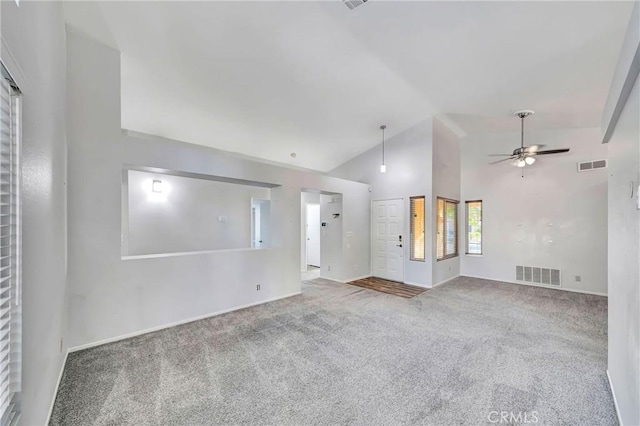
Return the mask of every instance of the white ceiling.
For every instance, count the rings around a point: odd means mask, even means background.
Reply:
[[[67,3],[67,22],[122,51],[122,127],[271,160],[326,172],[381,142],[379,124],[388,124],[387,136],[396,134],[434,114],[441,114],[461,134],[516,129],[519,123],[509,113],[526,108],[538,111],[528,124],[535,129],[598,126],[632,6],[631,2],[408,2],[373,0],[352,11],[339,1],[316,2],[125,2]]]

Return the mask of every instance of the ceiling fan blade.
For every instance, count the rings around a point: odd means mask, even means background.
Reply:
[[[488,156],[492,157],[495,156],[513,156],[513,154],[489,154]]]
[[[534,154],[538,155],[552,154],[565,153],[570,151],[570,149],[568,148],[564,148],[566,149],[555,149],[551,150],[539,151]]]
[[[488,163],[491,164],[497,164],[505,161],[509,161],[514,159],[518,157],[516,156],[510,156],[510,157],[503,159]]]
[[[545,146],[546,145],[540,144],[536,145],[532,145],[524,148],[524,151],[527,153],[533,153],[538,152],[539,149]]]

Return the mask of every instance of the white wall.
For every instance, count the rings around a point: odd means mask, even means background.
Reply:
[[[525,144],[546,144],[546,148],[571,148],[569,153],[539,157],[533,166],[525,168],[523,179],[520,170],[507,162],[491,165],[497,158],[487,156],[492,153],[509,153],[520,144],[520,132],[468,136],[462,139],[462,200],[483,200],[483,256],[462,255],[461,274],[505,281],[515,281],[515,265],[521,265],[556,268],[561,270],[562,288],[602,294],[606,294],[607,247],[604,243],[607,238],[607,170],[577,173],[577,162],[607,158],[607,147],[600,144],[600,128],[587,128],[529,132],[525,132]],[[464,204],[461,204],[461,220],[464,221]],[[464,253],[464,235],[461,235],[462,252]],[[581,276],[581,282],[575,282],[575,275]]]
[[[340,276],[348,274],[352,277],[356,277],[360,275],[362,264],[347,264],[343,263],[340,257],[340,251],[335,249],[344,241],[347,249],[351,249],[351,243],[352,237],[348,237],[345,231],[343,234],[342,195],[338,194],[330,195],[320,194],[320,218],[321,222],[325,222],[326,226],[320,228],[321,240],[320,249],[321,269],[320,273],[321,277],[340,280]],[[339,271],[336,267],[341,267],[347,270]],[[366,264],[365,271],[365,275],[367,275],[368,264]],[[340,214],[337,218],[333,218],[333,214]]]
[[[252,198],[270,199],[270,189],[253,186],[130,170],[128,174],[128,255],[183,252],[224,249],[251,248],[251,216]],[[161,179],[163,188],[162,194],[155,194],[150,191],[153,179]],[[267,225],[264,232],[268,232]]]
[[[454,200],[460,200],[461,191],[460,146],[459,138],[437,118],[433,118],[433,175],[432,179],[433,185],[431,201],[431,228],[434,233],[426,235],[435,235],[437,224],[437,196]],[[432,284],[436,285],[460,274],[460,256],[446,259],[439,261],[435,259],[436,247],[436,238],[430,238],[433,270]],[[464,232],[464,223],[459,218],[458,225],[459,236]],[[459,243],[459,252],[461,256],[464,252],[464,246]],[[463,201],[458,207],[460,213],[464,208]]]
[[[640,194],[631,195],[632,187],[637,189],[640,184],[640,81],[635,70],[635,83],[608,145],[609,155],[608,208],[608,245],[609,251],[608,294],[608,371],[621,423],[627,426],[640,424],[640,213],[638,207]],[[640,46],[640,5],[636,3],[623,46],[603,117],[603,129],[607,129],[628,75],[633,76],[633,60]],[[628,82],[634,82],[632,76]]]
[[[608,238],[609,256],[609,320],[608,325],[609,337],[608,368],[623,424],[628,425],[640,424],[640,217],[636,205],[638,194],[630,198],[631,182],[637,187],[640,183],[640,125],[639,121],[640,113],[640,84],[636,81],[633,91],[609,144],[609,234]]]
[[[45,424],[56,389],[56,383],[63,363],[66,341],[60,349],[60,340],[65,337],[66,321],[66,167],[65,116],[65,33],[60,2],[21,2],[19,9],[12,0],[0,2],[2,47],[0,55],[18,82],[23,92],[23,169],[23,295],[23,394],[21,423],[25,425]]]
[[[405,203],[405,221],[403,238],[408,242],[409,230],[409,197],[422,195],[426,196],[426,212],[432,211],[433,206],[431,201],[432,187],[432,140],[433,134],[432,119],[430,118],[386,141],[385,148],[385,162],[387,166],[387,172],[383,174],[379,171],[381,160],[381,149],[380,145],[356,157],[330,172],[334,176],[369,184],[371,188],[371,200],[376,200],[396,198],[403,198]],[[405,282],[423,286],[431,286],[432,280],[432,263],[428,260],[433,258],[433,252],[430,243],[426,248],[426,262],[410,261],[409,244],[404,244],[404,269]],[[431,221],[427,219],[426,228],[426,235],[433,235],[434,231]]]
[[[300,292],[300,256],[301,250],[300,195],[302,187],[343,194],[343,230],[353,233],[348,245],[346,236],[336,251],[341,263],[331,266],[336,278],[342,280],[354,278],[352,265],[369,265],[369,195],[367,186],[313,173],[304,172],[246,160],[218,150],[161,138],[120,133],[120,79],[119,52],[70,31],[68,37],[68,57],[69,115],[75,119],[68,122],[69,164],[69,230],[70,346],[76,347],[203,315]],[[242,250],[213,252],[195,255],[122,260],[120,250],[121,214],[121,173],[123,166],[149,167],[233,178],[279,185],[271,190],[272,248],[263,250]],[[256,292],[255,284],[261,284],[262,291]]]

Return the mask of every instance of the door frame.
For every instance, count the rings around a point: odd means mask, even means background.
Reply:
[[[374,210],[373,206],[375,202],[397,200],[401,201],[403,210],[402,219],[402,227],[401,231],[403,236],[405,235],[405,218],[406,202],[405,197],[389,197],[387,198],[382,198],[372,199],[370,205],[370,233],[369,237],[370,241],[370,251],[371,263],[370,268],[372,277],[375,277],[374,258],[375,254],[374,235]],[[405,255],[406,243],[405,245],[406,238],[403,238],[402,257],[401,268],[402,266],[402,279],[400,282],[405,283]]]

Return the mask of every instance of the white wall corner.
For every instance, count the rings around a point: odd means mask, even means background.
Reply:
[[[67,349],[64,357],[56,383],[55,387],[55,391],[53,394],[50,406],[48,413],[46,424],[50,424],[51,416],[52,416],[55,403],[58,393],[66,365],[66,364],[70,351]]]
[[[608,143],[615,129],[618,120],[640,72],[640,2],[636,1],[633,8],[628,28],[622,45],[621,50],[602,117],[603,143]]]
[[[609,371],[607,368],[606,373],[609,385],[611,391],[614,404],[618,421],[620,426],[624,426],[621,416],[615,392]]]

